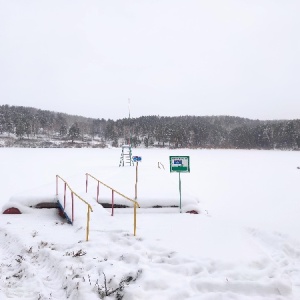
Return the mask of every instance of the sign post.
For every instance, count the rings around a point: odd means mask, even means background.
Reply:
[[[181,214],[181,210],[182,204],[181,206],[182,201],[181,192],[181,178],[180,174],[183,172],[184,173],[189,173],[190,171],[190,161],[189,156],[171,156],[169,157],[170,161],[170,172],[178,172],[179,174],[179,186],[180,204],[180,212]]]
[[[135,191],[135,200],[137,200],[137,191],[138,175],[138,162],[141,161],[142,161],[142,157],[140,156],[133,156],[132,158],[133,162],[136,162],[136,176]]]

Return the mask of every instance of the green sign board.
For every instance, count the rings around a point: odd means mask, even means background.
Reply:
[[[170,172],[190,172],[190,161],[189,156],[170,156]]]

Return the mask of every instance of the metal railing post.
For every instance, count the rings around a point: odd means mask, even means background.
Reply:
[[[72,204],[72,224],[74,221],[74,196],[73,192],[71,192]]]
[[[56,196],[58,196],[58,177],[56,174]]]
[[[97,203],[99,203],[99,182],[98,180],[97,189]]]
[[[93,212],[93,210],[90,204],[73,191],[66,181],[58,175],[56,175],[56,191],[58,196],[58,178],[60,178],[64,183],[64,205],[63,210],[65,210],[66,202],[66,188],[69,187],[67,188],[71,191],[72,207],[72,224],[74,220],[74,195],[80,200],[86,204],[88,208],[87,219],[86,238],[87,242],[89,237],[90,219],[90,212]]]
[[[86,194],[88,190],[88,174],[86,174]]]
[[[66,181],[64,184],[64,210],[66,206]]]
[[[114,214],[114,193],[116,193],[127,200],[128,200],[133,203],[134,203],[134,237],[136,234],[136,227],[137,219],[136,215],[137,209],[138,208],[140,207],[137,201],[132,199],[117,191],[113,189],[113,188],[102,182],[90,174],[88,173],[86,173],[87,178],[89,176],[95,180],[97,181],[97,201],[99,204],[99,185],[100,183],[112,191],[112,199],[111,208],[112,208],[111,212],[111,216],[115,215]]]
[[[86,241],[90,240],[89,239],[89,230],[90,216],[90,208],[88,205],[87,218],[87,224],[86,237]]]
[[[136,208],[137,204],[135,202],[134,204],[134,236],[136,236]]]
[[[114,214],[114,190],[112,190],[112,203],[111,207],[112,205],[112,209],[111,216],[115,215]]]

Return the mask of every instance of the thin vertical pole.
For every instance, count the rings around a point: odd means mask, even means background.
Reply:
[[[64,210],[66,206],[66,181],[64,184]]]
[[[58,196],[58,177],[56,174],[56,196]]]
[[[99,182],[98,180],[97,189],[97,203],[99,203]]]
[[[180,200],[180,214],[182,212],[181,209],[181,180],[180,173],[182,172],[179,172],[179,186]]]
[[[137,190],[138,176],[138,160],[136,163],[136,176],[135,191],[135,201],[137,198]]]
[[[128,142],[129,147],[131,147],[131,131],[130,116],[130,99],[128,99],[128,103],[129,117],[129,142],[128,140],[129,144]],[[130,161],[130,166],[131,164],[131,159]],[[130,150],[131,152],[131,149]]]
[[[71,192],[72,204],[72,224],[74,221],[74,196],[73,192]]]
[[[114,214],[114,190],[112,190],[112,209],[111,216],[115,215]]]
[[[87,218],[87,222],[86,237],[86,241],[90,240],[89,239],[89,230],[90,216],[90,208],[88,205]]]
[[[136,208],[137,204],[135,202],[134,204],[134,236],[136,236]]]
[[[86,194],[88,190],[88,174],[86,174]]]

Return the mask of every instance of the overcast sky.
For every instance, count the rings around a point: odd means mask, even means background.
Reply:
[[[0,104],[19,105],[95,118],[116,119],[128,117],[128,99],[130,98],[131,116],[136,117],[148,115],[173,116],[186,115],[228,115],[259,119],[291,119],[300,118],[300,0],[80,0],[0,0]]]

